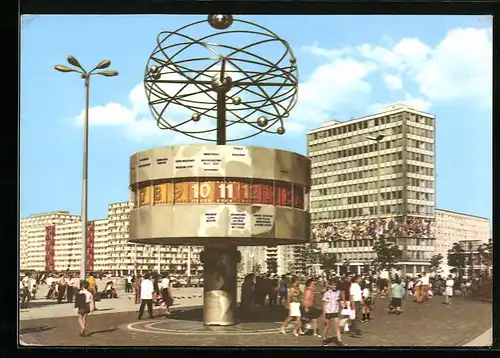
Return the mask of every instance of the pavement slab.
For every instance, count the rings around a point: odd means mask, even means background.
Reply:
[[[76,313],[71,317],[59,317],[22,320],[20,324],[20,339],[28,345],[59,346],[225,346],[307,346],[312,347],[321,345],[321,339],[310,336],[295,337],[290,333],[284,335],[278,332],[281,320],[285,318],[283,313],[278,310],[271,315],[264,312],[260,325],[257,319],[245,330],[256,334],[209,334],[204,328],[199,318],[184,319],[167,318],[158,311],[153,321],[148,318],[138,321],[136,312],[114,312],[90,315],[88,321],[89,337],[78,336],[78,327]],[[462,346],[492,326],[492,305],[488,303],[457,298],[453,302],[452,308],[443,304],[444,298],[439,296],[431,299],[428,304],[418,304],[413,302],[411,297],[404,300],[402,315],[389,315],[386,309],[389,303],[388,299],[378,299],[372,314],[373,321],[361,324],[362,338],[354,338],[344,334],[344,342],[352,346]],[[129,328],[140,328],[142,332]]]

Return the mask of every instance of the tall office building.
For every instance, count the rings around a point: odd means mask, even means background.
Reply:
[[[319,246],[324,250],[338,254],[338,267],[348,267],[352,271],[361,273],[363,265],[370,263],[376,256],[372,248],[378,233],[392,240],[404,250],[404,257],[400,264],[401,268],[409,274],[423,270],[434,253],[435,229],[435,116],[404,105],[393,105],[376,114],[343,122],[335,121],[327,122],[320,128],[312,130],[307,134],[308,152],[312,165],[312,183],[310,201],[313,241],[322,242]],[[377,233],[377,210],[379,206],[380,225]],[[380,183],[380,198],[376,197]],[[380,159],[380,171],[376,168]]]
[[[482,217],[438,209],[436,213],[437,230],[436,249],[435,254],[441,254],[443,257],[441,268],[444,274],[448,273],[450,268],[447,264],[447,256],[448,252],[452,247],[455,242],[461,244],[466,251],[477,251],[477,246],[487,244],[491,236],[489,219]]]

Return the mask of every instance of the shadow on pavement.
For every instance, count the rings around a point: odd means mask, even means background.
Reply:
[[[33,327],[21,328],[19,332],[21,334],[26,334],[42,332],[50,330],[54,328],[55,327],[43,326],[35,326],[37,327]]]
[[[88,336],[91,336],[95,334],[104,333],[109,333],[113,332],[117,330],[117,328],[109,328],[111,329],[106,329],[97,331],[93,331],[88,333]]]
[[[245,322],[249,323],[254,322],[271,322],[282,321],[286,318],[287,312],[283,307],[277,307],[271,308],[267,307],[258,312],[245,312],[240,308],[237,309],[236,317],[238,322],[242,323]],[[168,317],[169,319],[189,321],[199,322],[203,322],[203,308],[193,308],[191,309],[182,309],[174,310]]]
[[[98,308],[97,311],[109,311],[115,309],[113,308]]]
[[[29,310],[29,309],[42,307],[49,306],[58,305],[57,301],[58,300],[45,300],[41,301],[35,300],[34,301],[30,301],[27,307],[22,307],[23,310]],[[60,305],[74,305],[74,303],[68,303],[65,301],[64,301],[59,304]]]

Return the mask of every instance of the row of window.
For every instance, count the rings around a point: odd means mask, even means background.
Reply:
[[[414,135],[431,139],[434,138],[434,131],[429,130],[411,126],[408,126],[408,133]]]
[[[361,183],[346,185],[341,185],[329,188],[317,189],[313,186],[327,184],[332,184],[335,182],[330,177],[326,178],[318,178],[312,179],[313,190],[311,190],[311,197],[326,195],[340,194],[360,191],[377,189],[377,181],[374,181]],[[429,189],[434,189],[434,180],[429,180],[413,178],[406,178],[406,185],[409,186],[424,188]],[[380,180],[380,187],[383,188],[389,187],[402,186],[404,182],[402,176],[397,178]]]
[[[376,165],[378,161],[377,157],[375,154],[374,156],[353,160],[345,161],[338,163],[325,164],[325,165],[313,167],[311,173],[316,174],[354,168],[354,169],[363,170],[362,166],[372,165]],[[402,158],[402,152],[393,152],[395,153],[383,154],[380,155],[380,163],[386,163],[403,159]]]
[[[315,151],[324,150],[330,148],[336,148],[344,146],[350,146],[354,145],[358,143],[370,141],[367,137],[376,137],[379,133],[379,131],[373,131],[375,132],[361,134],[343,138],[330,138],[326,141],[320,142],[322,143],[309,144],[309,151]],[[394,127],[383,130],[386,135],[395,135],[402,134],[402,126],[398,126]],[[398,139],[398,145],[402,145],[402,139]],[[386,137],[384,142],[388,141]]]
[[[347,197],[340,198],[336,199],[322,200],[317,200],[311,201],[311,207],[313,208],[330,207],[344,205],[348,205],[362,203],[373,202],[377,201],[377,194],[369,194],[367,195],[363,195]],[[394,191],[392,192],[388,192],[380,193],[380,199],[383,201],[387,200],[391,200],[402,199],[402,191]]]
[[[402,114],[396,114],[398,115],[385,116],[346,125],[337,128],[333,128],[319,132],[314,133],[309,135],[309,140],[316,140],[356,131],[379,126],[383,126],[391,123],[395,123],[403,119]],[[430,126],[434,127],[434,119],[428,117],[412,114],[414,113],[408,113],[406,117],[409,123],[413,122]]]
[[[407,139],[407,146],[423,150],[432,151],[434,151],[434,144],[428,142],[411,139],[409,139],[411,138]]]
[[[339,210],[333,210],[321,212],[311,212],[311,220],[316,221],[336,219],[343,219],[377,215],[377,206],[359,208],[355,208]],[[429,205],[421,205],[407,204],[407,213],[410,215],[421,215],[434,216],[434,207]],[[380,205],[380,214],[402,214],[403,204],[393,204],[391,205]]]
[[[334,151],[333,150],[325,154],[310,154],[310,158],[313,163],[322,161],[327,160],[333,160],[341,158],[350,157],[356,155],[366,154],[371,153],[377,155],[377,143],[352,148]],[[389,140],[380,143],[380,149],[383,150],[394,148],[402,147],[402,139],[396,139],[391,141]]]

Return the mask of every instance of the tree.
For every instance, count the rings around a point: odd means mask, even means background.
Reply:
[[[478,250],[479,254],[479,257],[482,264],[489,267],[492,265],[492,239],[490,238],[487,244],[484,244],[480,246]]]
[[[255,263],[254,265],[253,263],[252,272],[253,274],[257,274],[257,275],[261,273],[262,269],[261,265],[257,263]]]
[[[402,251],[394,242],[388,241],[383,237],[379,237],[375,242],[373,249],[376,254],[376,258],[372,262],[373,267],[374,265],[375,270],[379,272],[387,269],[389,275],[388,290],[389,297],[391,295],[392,285],[392,270],[396,267],[398,262],[402,259]]]
[[[448,252],[447,257],[447,261],[448,265],[455,268],[459,277],[463,276],[462,275],[462,271],[465,267],[466,261],[466,256],[465,251],[459,243],[454,243],[452,247]]]
[[[433,255],[430,260],[430,264],[429,268],[430,272],[434,272],[439,273],[441,272],[440,265],[442,264],[443,256],[440,254],[436,254],[438,255]]]
[[[337,255],[334,253],[319,253],[318,257],[318,261],[320,265],[321,269],[325,271],[327,275],[327,278],[330,278],[331,272],[331,271],[335,270],[337,261]]]
[[[273,274],[277,274],[278,266],[277,258],[275,257],[268,257],[266,261],[267,271],[268,273]]]

